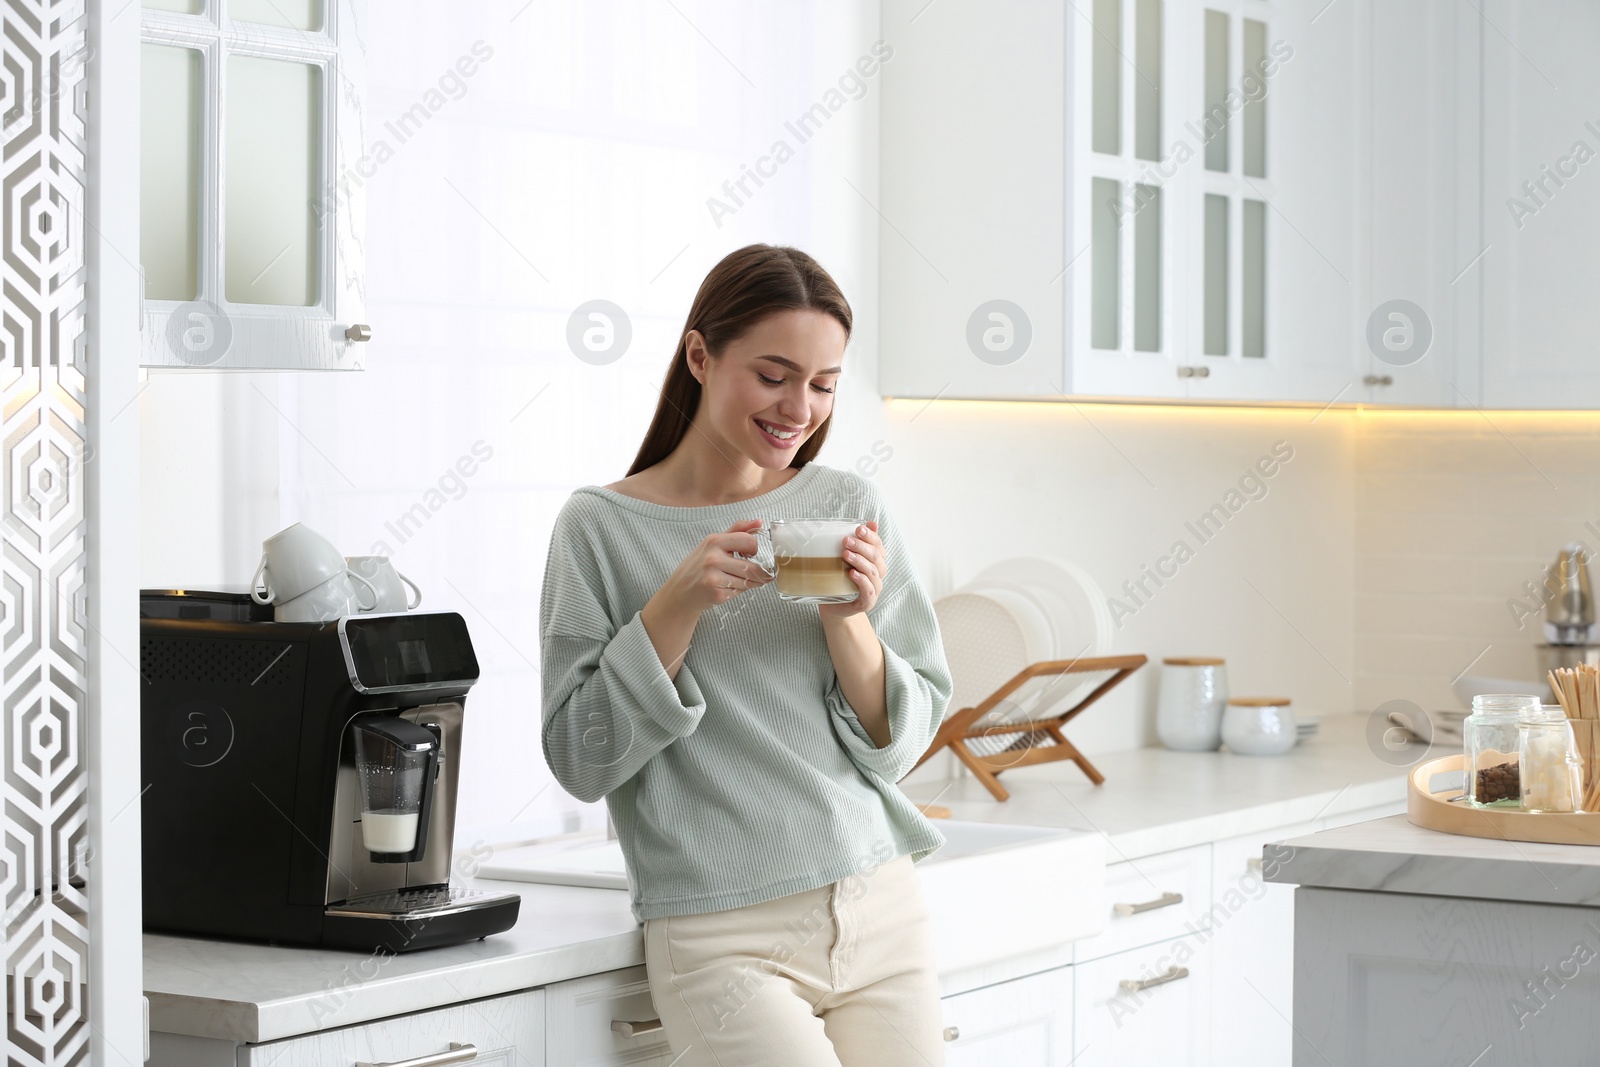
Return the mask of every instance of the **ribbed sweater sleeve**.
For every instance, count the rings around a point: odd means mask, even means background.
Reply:
[[[579,801],[597,802],[629,779],[657,753],[695,730],[708,705],[689,664],[681,664],[675,677],[668,675],[637,610],[619,628],[609,620],[602,595],[603,575],[593,547],[583,535],[584,522],[571,501],[554,524],[542,589],[540,608],[543,753],[558,782]]]
[[[825,698],[834,730],[852,761],[863,770],[893,784],[909,772],[929,747],[948,706],[954,688],[932,602],[911,572],[912,564],[905,541],[874,487],[864,481],[869,518],[876,519],[888,559],[888,574],[877,604],[866,612],[884,650],[886,703],[891,743],[881,748],[871,739],[840,688],[836,673]]]

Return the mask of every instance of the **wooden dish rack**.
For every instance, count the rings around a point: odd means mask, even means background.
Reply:
[[[1436,793],[1430,791],[1433,775],[1450,772],[1463,773],[1466,757],[1463,753],[1424,762],[1413,769],[1407,779],[1407,818],[1415,825],[1437,831],[1484,838],[1558,844],[1600,845],[1600,812],[1532,812],[1513,809],[1473,808],[1464,800],[1462,789],[1449,789]]]
[[[1070,759],[1098,786],[1105,778],[1062,733],[1062,726],[1095,702],[1148,661],[1142,654],[1038,662],[1025,667],[976,706],[963,708],[943,720],[931,745],[912,769],[948,747],[998,801],[1006,801],[1010,794],[999,782],[998,775],[1007,769]],[[1020,721],[984,722],[1007,698],[1033,679],[1088,674],[1111,671],[1109,676],[1063,713]],[[1021,735],[1010,747],[986,755],[974,752],[968,742],[1011,734]]]

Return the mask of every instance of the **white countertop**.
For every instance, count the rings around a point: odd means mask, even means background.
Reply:
[[[469,887],[521,893],[523,903],[516,928],[486,940],[392,956],[146,934],[144,938],[144,981],[153,1030],[255,1043],[491,996],[644,963],[642,937],[624,891],[473,879]],[[1089,756],[1107,780],[1096,788],[1069,762],[1015,769],[1000,775],[1012,798],[999,804],[971,777],[905,786],[912,800],[949,806],[955,819],[1092,830],[1106,835],[1108,863],[1403,800],[1405,768],[1381,761],[1366,744],[1366,715],[1328,715],[1316,736],[1282,757],[1247,757],[1221,753],[1182,753],[1156,748]]]
[[[1367,714],[1324,715],[1317,735],[1280,757],[1262,757],[1173,751],[1155,747],[1098,755],[1085,753],[1106,780],[1097,787],[1070,761],[1011,769],[998,776],[1011,798],[1000,803],[973,777],[904,786],[905,794],[919,804],[934,802],[950,808],[953,819],[986,822],[1004,822],[1097,831],[1106,837],[1108,864],[1185,847],[1405,800],[1405,767],[1383,761],[1367,743]]]
[[[1414,825],[1402,814],[1289,839],[1281,843],[1264,873],[1267,880],[1316,887],[1586,906],[1600,905],[1600,848],[1482,838],[1446,833]]]

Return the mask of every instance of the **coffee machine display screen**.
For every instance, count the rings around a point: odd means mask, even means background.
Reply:
[[[355,615],[344,618],[342,632],[354,678],[366,691],[448,685],[454,683],[471,684],[477,680],[479,668],[463,618],[455,612],[384,616],[363,619]]]

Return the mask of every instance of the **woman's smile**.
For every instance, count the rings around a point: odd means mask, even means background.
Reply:
[[[778,423],[771,423],[756,417],[754,421],[763,437],[775,448],[787,450],[797,447],[801,440],[804,427],[797,428]],[[781,437],[774,433],[774,429],[787,433],[788,437]]]

